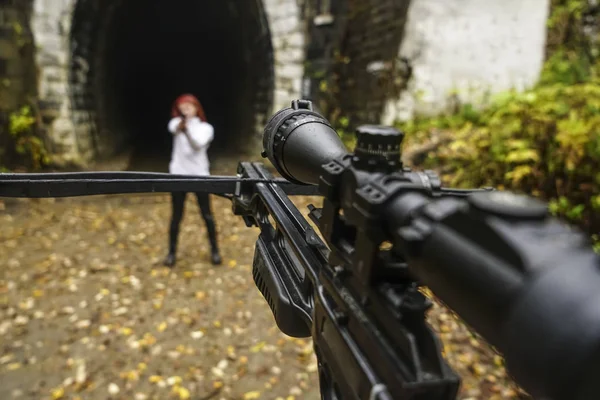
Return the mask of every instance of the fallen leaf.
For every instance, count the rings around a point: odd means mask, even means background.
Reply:
[[[125,336],[130,336],[133,332],[133,330],[131,328],[127,327],[123,327],[122,329],[121,327],[120,333]]]
[[[138,371],[133,370],[131,371],[127,371],[120,374],[121,379],[128,380],[126,381],[134,382],[139,380],[139,375]]]
[[[12,363],[7,365],[6,369],[10,371],[13,371],[21,368],[21,363],[16,362],[18,363]]]
[[[262,348],[266,345],[266,342],[262,341],[258,343],[250,348],[250,350],[252,353],[256,353],[260,352]]]
[[[250,392],[246,392],[243,397],[244,399],[245,400],[249,400],[261,398],[260,397],[261,392],[259,391],[252,391]]]
[[[64,388],[61,387],[53,389],[51,393],[52,399],[56,400],[64,398],[65,392]]]
[[[213,384],[213,388],[215,389],[219,389],[223,387],[224,385],[225,384],[221,381],[214,381]]]
[[[188,389],[184,387],[177,387],[177,386],[173,388],[174,393],[178,395],[181,400],[186,400],[190,399],[190,393]]]

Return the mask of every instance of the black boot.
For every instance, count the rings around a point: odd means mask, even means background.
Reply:
[[[169,233],[169,251],[163,263],[166,266],[170,267],[174,267],[176,263],[176,254],[177,244],[178,230],[178,226],[174,226],[176,227],[172,227]]]
[[[205,217],[205,221],[207,229],[208,237],[211,247],[211,261],[213,265],[220,265],[222,262],[218,247],[216,235],[216,230],[214,220],[212,216]]]
[[[175,254],[174,252],[169,252],[165,259],[163,263],[164,265],[170,267],[174,267],[176,263],[176,259]]]
[[[222,264],[222,260],[220,255],[218,249],[212,249],[211,252],[211,261],[213,265],[220,265]]]

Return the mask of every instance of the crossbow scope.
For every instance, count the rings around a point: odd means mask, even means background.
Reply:
[[[525,389],[536,398],[567,399],[600,399],[600,263],[587,236],[566,226],[549,215],[546,204],[529,197],[501,191],[476,190],[469,193],[441,188],[438,177],[432,172],[413,172],[402,166],[400,150],[403,134],[395,129],[377,126],[363,126],[357,129],[356,150],[350,154],[326,119],[313,110],[310,101],[293,101],[292,106],[275,114],[265,128],[263,139],[264,153],[283,177],[298,184],[318,185],[324,200],[320,228],[335,256],[330,255],[331,281],[346,287],[378,328],[385,332],[385,325],[396,319],[411,323],[413,304],[398,307],[373,300],[384,291],[414,282],[430,288],[434,294],[505,356],[508,370]],[[378,246],[383,241],[390,241],[394,247],[383,258]],[[348,328],[361,321],[348,321],[348,311],[342,311]],[[350,307],[342,299],[335,299],[341,309]],[[316,345],[328,346],[318,339],[318,332],[313,332]],[[388,351],[398,350],[391,339]],[[325,214],[332,218],[323,223]],[[402,293],[396,301],[402,303]]]

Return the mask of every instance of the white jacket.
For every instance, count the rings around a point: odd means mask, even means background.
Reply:
[[[186,175],[210,175],[210,166],[207,154],[207,150],[214,137],[214,129],[212,125],[206,122],[201,121],[197,116],[187,121],[187,130],[191,139],[194,143],[194,148],[191,144],[186,134],[182,132],[176,133],[181,119],[179,116],[171,120],[168,125],[169,130],[173,135],[173,145],[171,161],[169,167],[169,172],[173,174]]]

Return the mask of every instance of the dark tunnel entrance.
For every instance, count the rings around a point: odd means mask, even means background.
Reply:
[[[133,164],[129,169],[137,169],[136,160],[153,161],[157,166],[152,170],[165,170],[172,146],[172,139],[166,128],[172,103],[179,94],[191,93],[197,96],[203,105],[209,122],[215,127],[215,137],[208,156],[243,150],[255,142],[256,128],[264,123],[271,106],[273,89],[273,61],[271,40],[261,0],[125,0],[109,2],[98,0],[79,0],[73,17],[72,34],[72,55],[74,60],[83,59],[87,62],[82,79],[81,63],[73,62],[72,78],[75,86],[74,107],[92,111],[94,146],[99,157],[106,157],[127,149],[133,149]]]

